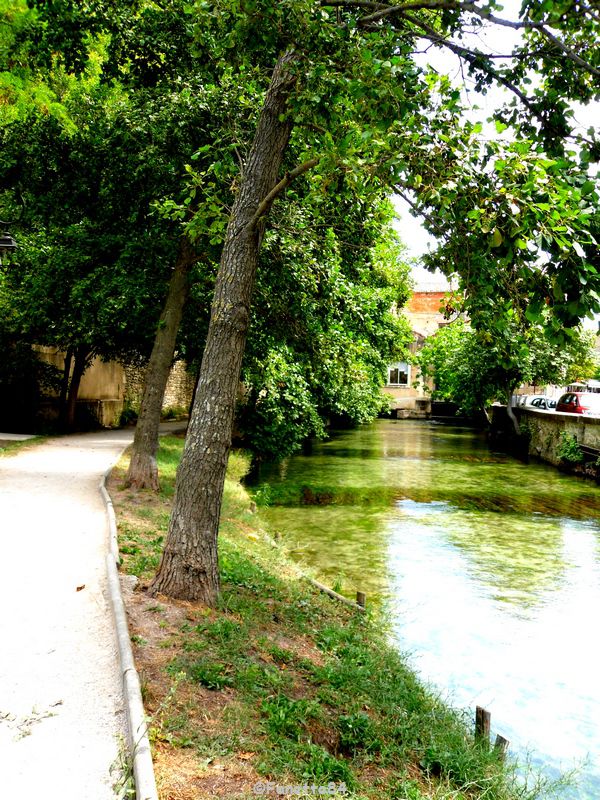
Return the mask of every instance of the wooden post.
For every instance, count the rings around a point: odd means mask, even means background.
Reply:
[[[498,756],[500,760],[504,760],[510,743],[507,739],[499,734],[497,734],[494,746],[494,751]]]
[[[357,591],[356,596],[356,603],[362,608],[366,608],[366,596],[365,592]]]
[[[475,739],[489,748],[490,740],[491,713],[480,706],[476,706],[475,729]]]

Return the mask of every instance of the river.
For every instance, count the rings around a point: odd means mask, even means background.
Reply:
[[[600,610],[600,489],[591,482],[565,475],[547,465],[527,464],[489,449],[482,433],[428,422],[382,420],[354,431],[337,432],[306,455],[296,455],[280,463],[262,466],[254,491],[267,506],[260,511],[272,531],[279,534],[296,560],[312,568],[321,579],[351,596],[357,589],[366,592],[370,602],[382,604],[391,617],[394,640],[410,657],[418,672],[455,706],[472,709],[481,704],[492,713],[492,730],[511,740],[511,752],[553,777],[577,765],[579,785],[563,790],[560,797],[595,800],[600,797],[600,649],[597,618]]]

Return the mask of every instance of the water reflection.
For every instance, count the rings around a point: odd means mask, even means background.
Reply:
[[[311,456],[302,455],[263,469],[257,489],[273,503],[263,514],[270,527],[282,534],[296,557],[330,583],[340,579],[350,595],[358,588],[380,598],[393,611],[396,639],[412,653],[422,674],[464,706],[484,705],[493,712],[493,722],[520,753],[530,746],[548,772],[567,767],[590,754],[581,787],[563,797],[600,798],[600,693],[596,685],[600,651],[595,635],[597,611],[600,607],[600,493],[594,485],[563,475],[552,468],[534,464],[525,465],[501,454],[490,453],[484,437],[469,430],[422,423],[383,421],[353,432],[343,432],[316,446]]]
[[[465,558],[465,569],[482,587],[487,587],[487,597],[509,604],[522,614],[529,608],[544,603],[546,595],[558,589],[563,581],[566,566],[563,556],[563,537],[560,519],[540,515],[502,514],[486,511],[474,514],[470,511],[455,508],[448,503],[418,503],[408,500],[398,502],[400,524],[409,527],[416,532],[419,525],[429,525],[434,529],[435,535],[455,546]]]

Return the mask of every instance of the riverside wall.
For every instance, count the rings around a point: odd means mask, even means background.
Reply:
[[[557,449],[562,433],[573,436],[580,445],[600,450],[600,418],[594,418],[585,416],[559,412],[541,411],[525,407],[515,409],[515,413],[522,426],[527,426],[531,436],[529,447],[529,454],[556,465],[560,463],[560,459],[557,455]]]

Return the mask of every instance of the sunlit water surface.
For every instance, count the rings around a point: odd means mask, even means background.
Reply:
[[[392,613],[394,636],[420,673],[456,705],[473,709],[478,703],[492,712],[492,729],[511,740],[511,750],[522,758],[530,750],[532,762],[551,776],[580,765],[579,786],[563,790],[563,798],[600,799],[600,648],[598,630],[600,603],[600,490],[593,483],[561,474],[552,467],[521,462],[489,450],[483,436],[470,430],[412,421],[381,421],[355,431],[338,433],[306,455],[295,456],[278,465],[262,466],[257,490],[272,503],[261,512],[273,531],[280,533],[295,557],[331,584],[341,583],[345,592],[364,590],[372,601],[384,603]]]

